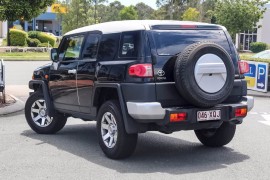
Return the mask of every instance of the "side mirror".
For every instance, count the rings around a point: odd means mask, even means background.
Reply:
[[[59,60],[58,52],[58,48],[52,48],[50,51],[50,59],[54,62],[58,62]]]

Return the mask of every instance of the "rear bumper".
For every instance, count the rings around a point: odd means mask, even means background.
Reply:
[[[244,96],[241,102],[237,103],[229,104],[220,104],[215,106],[215,107],[207,109],[202,109],[194,107],[184,108],[180,107],[166,108],[162,108],[160,103],[158,102],[127,102],[127,107],[129,115],[133,118],[138,122],[143,123],[156,123],[160,125],[165,125],[170,123],[169,118],[170,114],[173,113],[186,112],[188,116],[186,122],[193,123],[197,123],[197,111],[204,110],[202,111],[209,110],[221,110],[222,114],[222,118],[221,116],[222,121],[226,121],[237,120],[241,121],[243,117],[239,118],[234,117],[234,113],[236,108],[247,107],[248,111],[252,109],[254,105],[254,101],[253,97],[249,96]]]

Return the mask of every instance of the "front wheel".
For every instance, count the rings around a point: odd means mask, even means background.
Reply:
[[[65,125],[67,120],[67,117],[66,117],[61,114],[56,112],[52,112],[51,114],[48,114],[47,107],[43,94],[41,92],[37,91],[32,94],[27,100],[25,106],[25,115],[27,122],[31,128],[33,130],[37,133],[42,134],[52,134],[57,132],[62,129]]]
[[[114,101],[108,101],[103,104],[100,108],[99,113],[98,111],[97,126],[97,131],[98,139],[100,146],[102,150],[106,156],[112,159],[120,159],[129,157],[134,151],[136,147],[137,139],[138,135],[136,134],[127,134],[125,129],[123,120],[122,115],[118,101],[112,100]]]
[[[200,142],[206,146],[213,147],[220,147],[225,145],[229,143],[233,138],[236,130],[236,126],[235,124],[231,124],[228,122],[223,122],[223,123],[219,128],[215,129],[211,129],[195,130],[195,133]]]

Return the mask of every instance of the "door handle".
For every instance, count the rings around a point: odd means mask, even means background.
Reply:
[[[73,70],[68,70],[68,74],[76,74],[77,72],[77,70],[75,69],[71,69]]]

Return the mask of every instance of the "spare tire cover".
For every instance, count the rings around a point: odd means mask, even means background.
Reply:
[[[187,101],[193,105],[200,107],[211,107],[224,101],[230,94],[232,90],[234,83],[234,66],[231,58],[227,51],[219,45],[211,42],[201,42],[199,43],[195,43],[185,48],[177,58],[175,65],[174,72],[175,85],[178,91]]]

